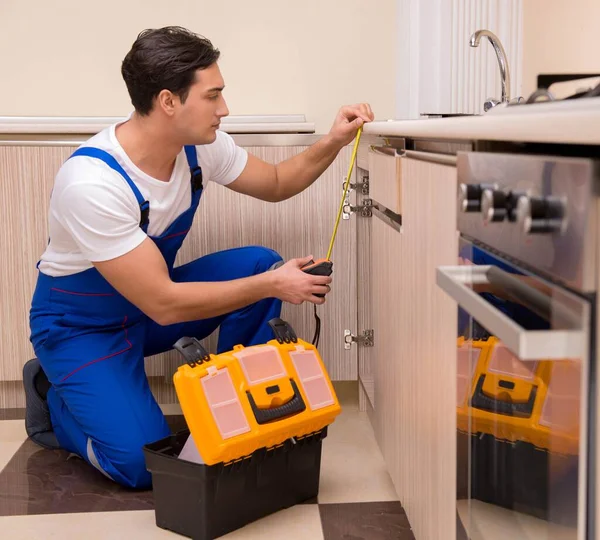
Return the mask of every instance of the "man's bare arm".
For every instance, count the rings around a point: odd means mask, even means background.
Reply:
[[[113,287],[149,317],[159,324],[164,325],[219,316],[236,310],[270,297],[297,304],[307,301],[322,304],[324,300],[313,295],[329,292],[330,277],[308,275],[298,269],[310,259],[292,259],[277,270],[231,281],[178,283],[171,280],[164,258],[152,240],[148,238],[134,250],[113,260],[93,263],[98,270]]]
[[[264,161],[252,155],[248,155],[248,161],[245,168],[236,180],[227,185],[228,189],[262,200],[273,202],[278,202],[292,197],[303,191],[316,181],[331,164],[344,146],[353,140],[359,127],[365,123],[373,120],[374,116],[368,104],[360,104],[352,106],[343,107],[338,114],[330,133],[325,136],[304,151],[290,158],[275,165]]]

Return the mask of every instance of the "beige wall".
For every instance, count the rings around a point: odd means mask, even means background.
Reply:
[[[168,0],[104,0],[100,2],[87,0],[24,1],[18,0],[0,0],[0,116],[119,116],[129,113],[131,106],[120,73],[120,64],[138,32],[146,28],[175,24],[187,27],[208,37],[222,52],[221,67],[227,83],[225,94],[232,114],[306,114],[308,121],[315,122],[318,133],[327,131],[340,105],[358,101],[370,101],[379,120],[391,118],[394,110],[395,74],[394,47],[396,0]]]
[[[600,73],[600,0],[524,0],[523,37],[524,50],[523,67],[523,92],[526,97],[536,88],[536,78],[538,73],[548,72],[563,73],[584,71]]]

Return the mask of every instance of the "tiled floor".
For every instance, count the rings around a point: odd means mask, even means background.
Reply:
[[[457,513],[463,525],[463,531],[462,536],[458,536],[457,540],[465,539],[476,540],[504,540],[508,538],[523,540],[536,540],[540,539],[567,540],[577,538],[577,533],[574,529],[561,526],[518,512],[476,500],[469,501],[461,500],[457,502]]]
[[[92,539],[144,538],[148,540],[181,537],[156,526],[152,493],[127,490],[111,482],[83,461],[62,451],[43,450],[25,438],[22,410],[0,410],[0,537],[13,540],[78,539],[85,537]],[[329,429],[323,444],[319,499],[283,510],[221,537],[227,539],[348,540],[401,540],[414,538],[405,514],[397,498],[374,437],[368,418],[358,410],[355,392],[339,391],[344,411]],[[176,406],[166,406],[164,410],[174,431],[183,428],[185,423]]]

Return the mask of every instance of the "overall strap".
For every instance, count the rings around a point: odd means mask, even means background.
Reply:
[[[199,190],[202,190],[203,186],[203,177],[202,170],[198,163],[197,154],[197,150],[194,145],[190,145],[184,147],[191,175],[192,193],[194,193]]]
[[[126,172],[112,155],[101,149],[93,147],[81,147],[72,154],[69,159],[76,156],[85,156],[99,159],[105,163],[111,168],[120,174],[125,180],[133,192],[140,207],[141,215],[140,226],[146,233],[149,221],[149,202],[145,200],[137,187]]]

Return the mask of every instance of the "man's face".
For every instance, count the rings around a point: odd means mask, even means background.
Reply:
[[[200,145],[213,143],[216,138],[216,132],[220,125],[221,118],[228,115],[229,111],[222,93],[224,82],[217,62],[206,69],[197,71],[195,81],[191,86],[185,103],[181,104],[177,108],[175,118],[178,132],[184,140],[184,144]]]

